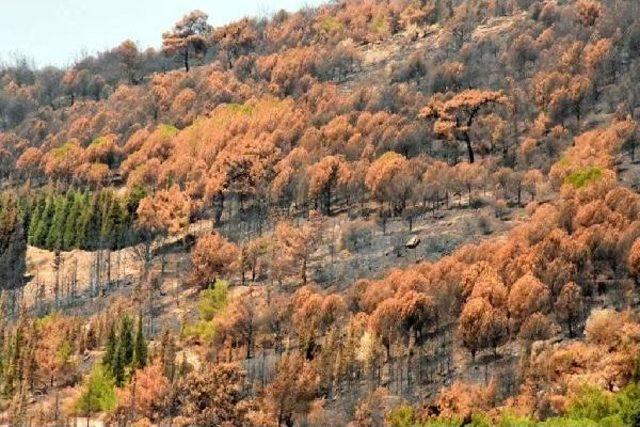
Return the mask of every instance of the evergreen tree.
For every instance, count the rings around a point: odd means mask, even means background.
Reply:
[[[124,208],[119,200],[114,200],[111,206],[110,215],[112,219],[113,229],[113,235],[111,241],[111,247],[115,250],[120,249],[125,246],[125,242],[129,220],[127,211]]]
[[[33,210],[36,208],[37,202],[35,199],[30,199],[26,197],[19,197],[18,200],[18,205],[19,213],[25,234],[28,235],[28,231],[30,227],[30,223],[32,218]]]
[[[102,210],[100,229],[100,248],[112,248],[115,244],[115,237],[117,226],[117,212],[114,207],[116,204],[112,198],[110,193],[102,192],[101,203],[101,212]]]
[[[106,350],[102,360],[103,365],[109,369],[113,374],[114,363],[118,345],[118,342],[114,326],[115,325],[111,324],[107,341]]]
[[[11,194],[7,194],[3,199],[0,206],[0,288],[5,289],[14,289],[22,286],[26,269],[26,259],[27,243],[20,215],[16,197]]]
[[[54,199],[50,194],[46,199],[45,206],[41,215],[38,222],[35,232],[33,240],[33,245],[40,247],[45,247],[48,235],[51,222],[54,212]]]
[[[30,222],[29,221],[28,236],[28,243],[31,245],[35,245],[35,241],[36,231],[39,226],[44,210],[45,210],[46,200],[44,197],[38,197],[34,203],[34,207]]]
[[[100,207],[101,198],[99,194],[91,197],[90,207],[87,212],[88,216],[84,232],[85,233],[84,242],[84,248],[90,250],[95,250],[100,248],[102,233],[101,235],[102,224],[102,213]]]
[[[139,316],[137,329],[135,338],[135,342],[133,362],[133,366],[135,369],[144,368],[147,363],[148,349],[146,340],[143,333],[142,316]]]
[[[62,239],[65,222],[68,215],[69,208],[68,197],[55,196],[55,208],[48,234],[46,240],[46,248],[51,250],[56,249],[60,249],[62,245]]]
[[[116,407],[117,399],[114,386],[114,381],[110,376],[105,368],[96,363],[85,383],[82,393],[76,403],[76,409],[81,415],[89,416],[95,413],[105,411],[109,411]]]
[[[124,364],[129,366],[133,360],[134,348],[133,326],[133,322],[131,318],[126,314],[122,319],[119,341],[120,346],[123,350]]]
[[[82,249],[88,248],[91,235],[91,229],[90,225],[94,216],[93,209],[88,192],[85,192],[81,197],[79,216],[76,229],[76,240],[75,247]]]
[[[125,377],[125,366],[126,368],[125,353],[126,351],[121,340],[117,347],[113,362],[112,370],[115,383],[118,387],[122,387],[124,385]]]
[[[81,205],[82,201],[81,197],[78,193],[74,191],[71,198],[70,205],[65,221],[62,239],[62,248],[67,251],[76,247],[78,228],[78,221],[82,207]]]

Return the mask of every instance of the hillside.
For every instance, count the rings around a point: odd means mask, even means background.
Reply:
[[[640,168],[634,152],[639,142],[640,4],[627,0],[343,0],[318,7],[211,28],[204,13],[192,11],[162,35],[163,49],[142,51],[131,41],[65,68],[34,69],[21,59],[0,69],[0,423],[11,425],[306,426],[635,426],[640,418]]]

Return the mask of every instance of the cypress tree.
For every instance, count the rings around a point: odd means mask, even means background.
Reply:
[[[34,207],[30,222],[29,221],[28,236],[28,243],[31,245],[35,245],[35,239],[36,231],[40,223],[42,215],[45,209],[46,199],[40,195],[34,203]]]
[[[121,340],[117,348],[114,359],[112,369],[114,379],[117,386],[121,388],[124,383],[125,377],[125,368],[126,364],[125,359],[125,349]]]
[[[100,238],[101,248],[113,248],[115,244],[115,237],[118,219],[116,218],[118,214],[114,205],[117,205],[110,193],[104,192],[104,195],[101,201],[101,208],[102,213],[101,218]]]
[[[129,233],[132,226],[132,219],[128,212],[120,202],[118,209],[119,213],[119,217],[118,221],[119,227],[118,233],[116,237],[116,249],[120,249],[124,248],[127,244]]]
[[[114,326],[115,325],[111,324],[108,337],[105,354],[104,354],[102,363],[106,367],[113,373],[114,373],[115,358],[118,346],[118,342]]]
[[[102,215],[100,207],[100,195],[94,195],[91,199],[89,208],[87,213],[89,215],[84,232],[85,232],[85,238],[84,245],[86,249],[95,250],[100,248]]]
[[[62,245],[62,238],[64,226],[69,208],[68,197],[55,196],[55,208],[48,234],[46,240],[46,248],[53,250],[54,249],[59,249]]]
[[[90,229],[90,224],[94,215],[92,205],[89,200],[90,196],[86,191],[81,197],[77,227],[76,238],[76,248],[85,249],[91,245],[89,245]]]
[[[81,197],[78,193],[74,191],[71,198],[70,205],[67,216],[65,220],[64,229],[62,239],[62,246],[64,250],[71,250],[76,246],[78,230],[78,221],[81,211]]]
[[[148,349],[146,340],[144,336],[142,322],[142,316],[139,316],[136,334],[135,339],[134,356],[133,361],[133,365],[135,369],[142,368],[146,366],[147,362]]]
[[[26,259],[27,243],[20,215],[16,197],[10,194],[3,198],[0,208],[0,287],[7,289],[13,289],[21,286],[23,281],[26,270]]]
[[[122,319],[120,334],[120,346],[123,350],[124,364],[129,366],[133,360],[134,348],[133,325],[132,319],[126,314]]]
[[[54,212],[54,200],[53,196],[49,195],[46,200],[44,209],[39,219],[37,227],[35,231],[33,245],[40,247],[45,247],[50,226],[51,222]]]

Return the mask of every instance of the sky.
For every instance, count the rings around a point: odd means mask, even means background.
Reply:
[[[176,21],[191,10],[200,9],[209,14],[209,23],[216,26],[247,16],[265,16],[282,9],[294,11],[306,6],[316,6],[323,0],[0,0],[0,61],[11,61],[17,53],[32,59],[38,67],[49,65],[66,66],[71,64],[84,53],[90,54],[115,47],[128,38],[136,42],[141,50],[150,46],[159,47],[161,43],[161,34],[171,28]]]

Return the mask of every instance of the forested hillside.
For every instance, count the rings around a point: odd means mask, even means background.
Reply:
[[[214,29],[202,11],[189,12],[162,36],[162,48],[142,51],[131,40],[66,68],[33,68],[25,58],[0,68],[0,421],[9,425],[354,426],[636,426],[640,421],[640,171],[635,152],[640,142],[640,3],[634,0],[339,0],[319,7],[242,20]]]

